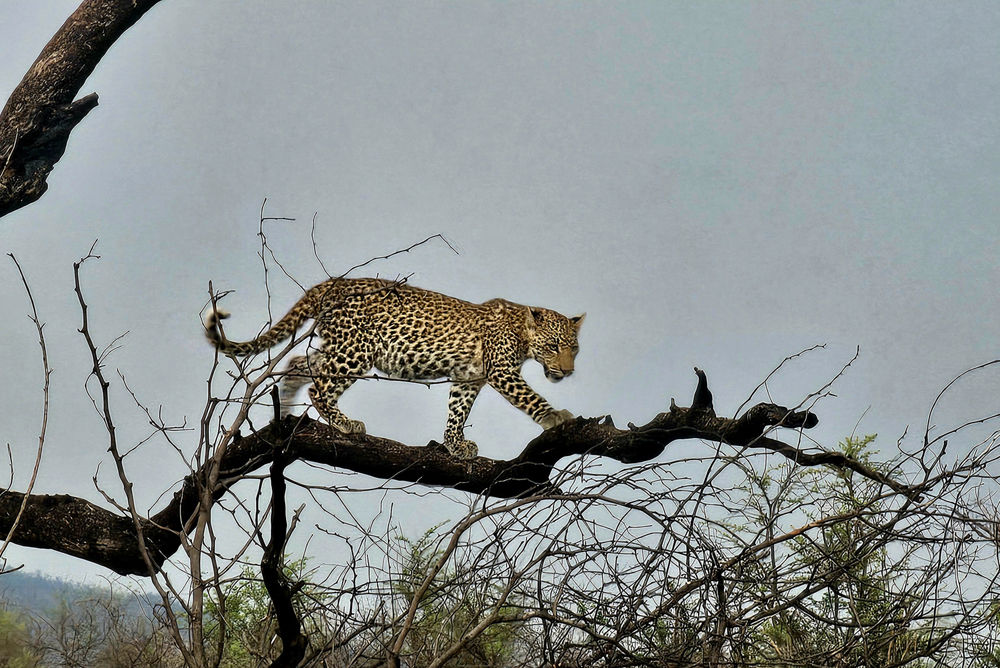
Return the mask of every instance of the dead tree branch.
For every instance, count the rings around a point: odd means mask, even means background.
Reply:
[[[63,154],[70,134],[75,127],[98,102],[97,93],[92,93],[75,99],[87,79],[114,42],[160,0],[84,0],[51,39],[10,96],[0,117],[0,217],[29,204],[40,198],[47,188],[47,177]]]
[[[440,445],[412,446],[369,435],[344,435],[324,423],[293,415],[231,443],[221,461],[211,496],[217,501],[243,476],[273,462],[275,444],[283,444],[287,457],[367,474],[382,479],[451,488],[497,498],[514,498],[534,494],[559,492],[549,481],[554,465],[563,457],[585,454],[607,457],[627,464],[654,460],[670,442],[682,439],[701,439],[743,448],[771,450],[803,466],[827,465],[856,472],[902,494],[913,495],[918,491],[842,453],[822,450],[807,452],[766,435],[775,427],[811,429],[818,421],[815,415],[762,402],[736,418],[715,417],[704,375],[699,372],[698,408],[672,407],[643,426],[618,429],[610,418],[580,418],[544,432],[526,445],[520,455],[507,461],[480,457],[469,460],[454,460]],[[132,518],[103,509],[83,499],[63,495],[32,495],[12,540],[19,545],[52,549],[97,563],[123,574],[149,575]],[[199,509],[199,483],[206,479],[206,471],[198,470],[187,476],[166,507],[141,523],[149,558],[157,568],[177,550]],[[0,496],[0,531],[8,530],[24,495],[11,491]]]

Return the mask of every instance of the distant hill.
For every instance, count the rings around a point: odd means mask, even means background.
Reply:
[[[43,614],[58,608],[61,602],[71,603],[87,599],[106,600],[113,595],[121,602],[128,611],[139,614],[160,599],[148,594],[137,597],[123,585],[114,587],[95,585],[85,585],[30,572],[15,571],[0,575],[0,607],[17,608],[39,614]]]

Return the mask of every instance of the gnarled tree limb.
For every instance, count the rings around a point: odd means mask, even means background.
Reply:
[[[47,177],[64,152],[71,131],[98,102],[95,92],[75,100],[83,85],[112,44],[159,0],[85,0],[53,36],[10,96],[0,116],[0,217],[37,200],[47,189]]]
[[[649,461],[659,455],[668,444],[677,439],[702,439],[746,448],[771,450],[804,466],[828,465],[857,472],[902,494],[913,495],[915,490],[843,454],[829,451],[806,452],[765,435],[772,427],[811,428],[819,422],[815,415],[765,403],[758,404],[736,419],[716,417],[703,373],[699,373],[696,408],[672,406],[643,426],[618,429],[609,418],[580,418],[546,431],[528,443],[520,455],[507,461],[478,457],[471,460],[454,460],[442,446],[411,446],[369,435],[345,435],[323,423],[303,417],[289,416],[231,444],[226,452],[213,496],[217,501],[243,476],[272,462],[276,444],[281,443],[285,457],[320,463],[381,478],[451,488],[494,497],[509,498],[556,491],[549,480],[554,465],[563,457],[584,454],[608,457],[626,463]],[[64,495],[32,495],[12,541],[20,545],[52,549],[93,562],[123,574],[149,575],[132,520],[81,499]],[[152,562],[158,569],[180,546],[180,535],[199,509],[199,482],[207,479],[203,470],[188,475],[168,505],[144,522],[143,531]],[[9,491],[0,494],[0,531],[6,531],[24,495]]]

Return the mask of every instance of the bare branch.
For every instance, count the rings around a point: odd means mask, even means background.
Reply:
[[[43,399],[41,424],[39,433],[35,459],[30,478],[19,509],[0,547],[0,559],[11,541],[13,534],[21,520],[31,492],[36,482],[43,452],[47,428],[49,411],[49,395],[51,369],[49,365],[47,349],[44,334],[44,325],[40,321],[34,299],[27,280],[19,263],[13,253],[7,253],[17,268],[28,298],[31,309],[30,319],[36,327],[41,353],[43,372]],[[11,465],[11,474],[13,477],[13,465]]]

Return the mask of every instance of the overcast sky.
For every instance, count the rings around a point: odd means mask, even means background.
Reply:
[[[105,343],[128,331],[109,364],[121,370],[138,396],[173,422],[198,422],[213,354],[198,325],[209,282],[228,291],[229,335],[251,336],[268,317],[257,235],[259,210],[297,220],[267,225],[268,238],[282,263],[304,284],[324,278],[310,236],[314,214],[316,251],[332,273],[441,233],[460,253],[436,242],[365,270],[475,301],[498,297],[587,315],[574,377],[558,386],[546,383],[537,365],[525,367],[529,382],[561,409],[639,423],[691,394],[694,364],[707,370],[719,413],[731,414],[781,358],[818,343],[827,347],[796,362],[768,385],[773,401],[793,405],[826,383],[860,349],[859,359],[816,408],[822,423],[811,434],[826,446],[855,431],[877,434],[888,455],[907,426],[919,437],[933,397],[956,373],[999,356],[996,345],[1000,147],[1000,4],[987,3],[357,2],[163,0],[112,48],[82,92],[98,91],[101,103],[75,130],[42,200],[0,220],[0,250],[16,254],[29,278],[43,320],[54,374],[46,454],[36,492],[77,494],[102,503],[91,477],[115,489],[105,436],[83,386],[88,370],[71,268],[97,238],[101,259],[84,266],[94,336]],[[26,486],[40,420],[41,366],[25,293],[6,257],[0,275],[0,335],[6,381],[0,385],[0,437],[13,448],[16,490]],[[415,444],[442,437],[447,389],[369,383],[351,389],[341,405],[373,433]],[[45,0],[2,4],[0,90],[5,98],[77,2]],[[490,391],[483,391],[467,431],[485,456],[511,457],[539,428]],[[183,463],[166,444],[155,443],[128,460],[144,508],[183,474]],[[996,411],[1000,375],[983,373],[945,404],[939,424]],[[47,552],[11,547],[9,561],[62,576],[101,570]],[[149,426],[116,379],[115,412],[122,440],[144,438]],[[273,310],[280,313],[295,300],[300,288],[272,273]],[[419,514],[409,521],[411,534],[423,531]],[[176,440],[193,448],[194,433]]]

